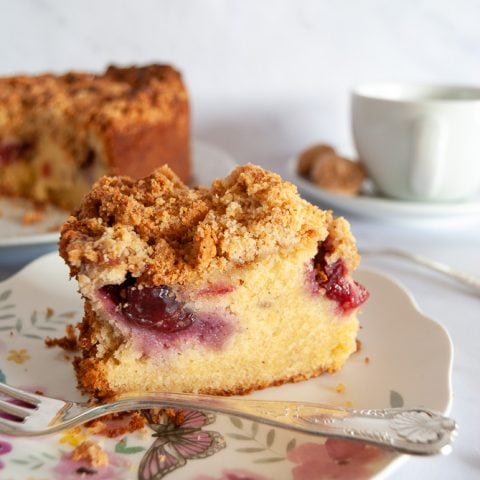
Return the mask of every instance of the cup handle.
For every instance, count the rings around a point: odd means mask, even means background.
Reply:
[[[409,183],[411,191],[415,195],[427,198],[434,198],[443,184],[446,162],[446,151],[448,136],[448,129],[445,121],[438,117],[430,116],[417,118],[413,124],[413,130],[411,150],[411,163]]]

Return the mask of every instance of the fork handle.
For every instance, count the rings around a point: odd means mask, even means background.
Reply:
[[[362,255],[390,255],[406,259],[416,263],[432,270],[443,274],[454,279],[472,289],[478,294],[480,294],[480,278],[465,272],[457,270],[444,263],[428,258],[422,255],[412,253],[398,249],[393,248],[367,249],[361,249],[359,253]]]
[[[246,419],[303,433],[361,441],[395,450],[403,453],[425,455],[451,452],[450,444],[456,434],[456,423],[452,419],[430,410],[419,408],[351,409],[299,402],[242,399],[227,397],[220,397],[201,395],[165,393],[142,393],[141,398],[124,396],[106,407],[109,412],[132,409],[158,408],[159,406],[203,410],[242,417]]]

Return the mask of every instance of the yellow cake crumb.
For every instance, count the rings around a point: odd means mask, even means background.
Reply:
[[[21,220],[22,224],[27,225],[33,225],[41,222],[45,217],[45,210],[36,209],[25,213],[24,214]]]
[[[70,266],[72,275],[79,275],[81,266],[88,276],[103,280],[101,273],[114,264],[119,266],[115,273],[123,277],[127,266],[131,274],[147,284],[182,284],[198,281],[213,271],[223,274],[232,264],[245,265],[283,251],[292,250],[299,246],[324,240],[329,236],[327,258],[330,263],[342,257],[349,269],[354,271],[360,260],[347,221],[341,217],[333,218],[332,212],[319,209],[300,198],[294,185],[283,181],[280,176],[254,165],[249,164],[237,167],[225,180],[216,180],[210,189],[190,189],[166,166],[157,169],[151,176],[136,182],[124,177],[104,177],[97,182],[78,210],[61,228],[60,254]],[[109,283],[119,283],[110,277]]]
[[[340,383],[336,385],[335,389],[336,393],[341,394],[345,393],[346,389],[346,386],[342,383]]]
[[[72,459],[75,461],[84,461],[93,467],[103,467],[109,465],[109,460],[108,455],[98,443],[88,440],[84,441],[75,448],[72,453]]]

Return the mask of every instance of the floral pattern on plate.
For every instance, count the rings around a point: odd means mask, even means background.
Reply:
[[[179,479],[204,480],[331,479],[367,479],[389,470],[402,457],[375,447],[349,441],[307,436],[232,417],[188,411],[176,416],[146,414],[147,426],[138,431],[110,438],[85,427],[78,427],[39,439],[0,436],[0,477],[6,480],[81,479],[137,480]],[[451,345],[448,336],[441,326],[420,314],[407,293],[386,277],[374,272],[360,272],[358,277],[370,290],[373,295],[362,313],[361,350],[353,356],[341,372],[304,382],[268,389],[251,395],[256,398],[314,401],[363,408],[422,404],[443,412],[448,410],[450,402]],[[76,388],[70,355],[58,349],[44,347],[44,337],[63,336],[66,325],[80,321],[82,308],[74,283],[69,282],[66,268],[56,254],[50,254],[35,261],[19,274],[0,285],[0,380],[28,390],[75,400],[83,399]],[[426,338],[436,353],[436,362],[427,364],[419,360],[424,357],[423,342]],[[77,454],[82,449],[97,452],[92,458]],[[412,364],[421,372],[413,378],[409,373]],[[408,352],[401,346],[408,343]]]

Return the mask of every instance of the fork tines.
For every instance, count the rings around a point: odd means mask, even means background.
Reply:
[[[25,408],[6,401],[0,399],[0,415],[5,419],[11,420],[15,420],[15,418],[22,420],[31,414],[31,408]],[[8,414],[7,418],[1,414]],[[10,416],[16,417],[11,419]]]
[[[41,401],[41,395],[33,394],[28,393],[6,384],[0,382],[0,394],[4,398],[0,398],[0,412],[1,420],[7,420],[20,421],[28,417]]]

